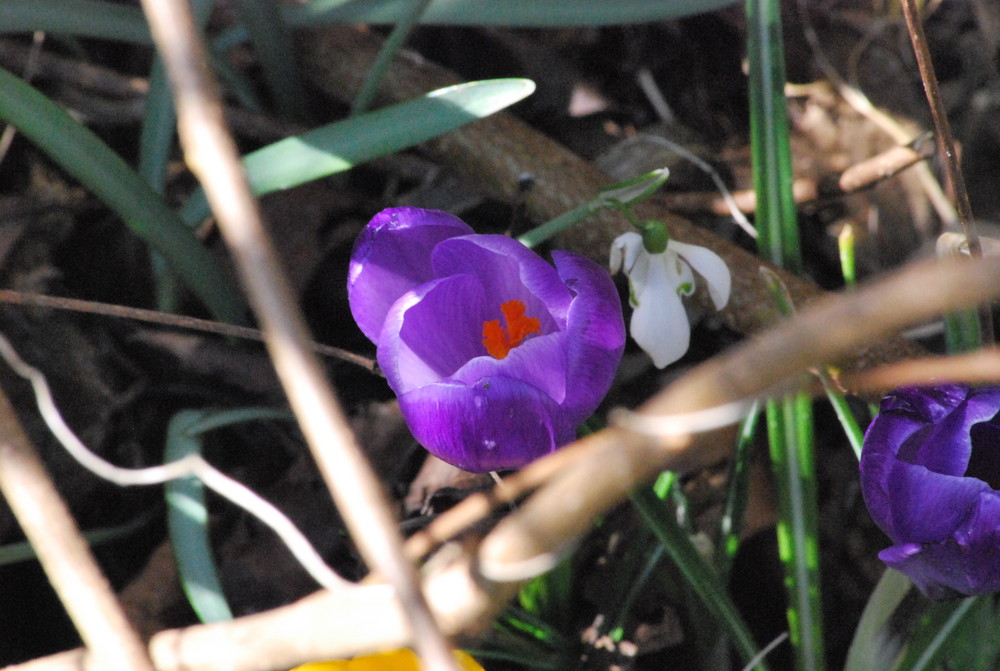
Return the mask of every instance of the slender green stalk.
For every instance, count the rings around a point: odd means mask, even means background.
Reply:
[[[779,501],[779,519],[777,529],[780,556],[784,565],[789,599],[788,615],[790,639],[795,651],[796,668],[800,671],[818,671],[824,668],[823,636],[818,557],[818,521],[812,437],[813,427],[811,399],[804,395],[797,395],[786,399],[768,402],[766,411],[770,451]],[[779,0],[746,0],[753,174],[757,203],[756,221],[760,254],[772,262],[795,272],[802,272],[802,263],[792,182],[791,158],[787,112],[784,92],[785,76]]]
[[[729,477],[723,511],[719,523],[719,540],[716,553],[716,563],[721,575],[727,576],[740,543],[740,531],[748,498],[749,480],[752,441],[760,418],[759,404],[755,403],[741,424],[739,434],[730,467]]]
[[[589,217],[601,209],[613,209],[619,211],[637,225],[630,208],[653,195],[667,180],[670,172],[665,168],[660,168],[635,178],[603,188],[589,201],[519,236],[517,240],[526,246],[532,248]]]
[[[238,0],[237,5],[242,23],[246,28],[260,64],[264,81],[274,103],[281,114],[287,119],[304,120],[307,116],[306,94],[296,64],[291,33],[277,0]]]
[[[719,577],[709,566],[698,552],[687,533],[680,525],[664,503],[650,487],[641,487],[630,494],[630,499],[650,529],[659,540],[690,586],[701,600],[704,606],[713,616],[730,638],[742,659],[747,662],[756,656],[757,646]],[[766,669],[766,665],[762,662],[753,668]]]
[[[850,287],[854,287],[857,281],[856,270],[856,242],[853,224],[847,223],[843,227],[838,236],[838,245],[841,268],[845,286]]]
[[[802,266],[795,201],[792,191],[792,167],[786,101],[784,93],[785,77],[779,1],[775,0],[747,0],[748,56],[750,71],[749,81],[751,112],[751,143],[754,185],[757,197],[756,220],[758,232],[758,247],[762,255],[773,263],[795,272],[801,272]]]
[[[351,111],[351,115],[357,115],[369,109],[375,97],[389,67],[397,53],[418,23],[432,0],[408,0],[405,10],[384,43],[368,72],[360,90],[354,100]]]

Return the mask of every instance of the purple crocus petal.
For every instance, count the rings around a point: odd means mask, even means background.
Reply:
[[[472,358],[485,354],[482,338],[482,323],[487,309],[485,293],[477,277],[466,275],[455,275],[426,283],[401,297],[390,309],[380,336],[377,358],[391,388],[399,395],[406,393],[413,389],[446,379]]]
[[[995,560],[996,548],[1000,546],[1000,494],[990,491],[982,494],[963,523],[951,537],[942,542],[929,544],[903,543],[883,550],[878,556],[888,565],[907,574],[923,593],[932,599],[939,600],[1000,591],[1000,564]]]
[[[920,464],[937,473],[960,476],[965,475],[972,449],[970,432],[972,425],[992,418],[997,412],[997,403],[986,398],[978,398],[970,394],[968,398],[957,405],[950,414],[929,425],[926,435],[912,437],[908,442],[914,446],[907,445],[900,449],[899,458]],[[948,445],[950,449],[940,449],[940,445]]]
[[[431,384],[399,396],[400,408],[415,438],[432,454],[464,470],[475,472],[485,472],[517,468],[554,450],[574,438],[574,427],[563,419],[558,405],[543,392],[518,380],[501,377],[481,379],[472,385],[450,382]]]
[[[569,252],[554,251],[552,255],[560,278],[574,295],[568,311],[566,340],[567,348],[566,360],[567,394],[562,407],[575,424],[584,421],[605,396],[614,378],[625,344],[625,329],[620,301],[617,291],[606,270],[588,259]]]
[[[609,276],[595,264],[570,254],[556,254],[559,271],[518,242],[501,236],[473,234],[464,224],[444,213],[401,209],[382,212],[366,228],[353,253],[349,289],[352,311],[363,331],[377,344],[377,359],[415,437],[427,450],[462,468],[474,471],[518,468],[574,439],[574,427],[594,410],[609,387],[623,351],[624,333],[620,302]],[[539,319],[540,330],[528,333],[507,323],[510,300],[523,303],[525,318]],[[509,342],[507,332],[490,330],[490,350],[484,343],[484,326],[492,320],[512,330]]]
[[[948,537],[965,517],[982,492],[990,490],[989,486],[977,479],[942,475],[928,470],[922,466],[910,464],[897,460],[889,472],[887,486],[893,497],[888,523],[883,528],[893,541],[936,542]]]
[[[562,404],[566,396],[567,389],[566,362],[566,334],[561,332],[540,336],[531,336],[521,345],[511,350],[505,359],[496,359],[491,356],[480,356],[470,360],[451,376],[452,380],[471,385],[484,378],[505,377],[520,380],[543,392],[557,404]]]
[[[493,298],[497,305],[495,319],[500,317],[499,304],[516,298],[526,305],[526,316],[540,318],[542,333],[548,333],[565,325],[565,316],[572,297],[553,267],[521,243],[501,235],[476,235],[452,239],[438,245],[433,254],[433,268],[439,276],[458,274],[473,274],[481,278],[487,296]]]
[[[445,239],[474,233],[469,226],[449,213],[415,208],[390,208],[382,211],[371,220],[355,243],[351,259],[348,280],[348,297],[353,316],[364,334],[378,346],[380,333],[390,307],[404,294],[435,277],[431,264],[431,254],[436,245]]]
[[[886,564],[907,574],[924,593],[935,600],[1000,590],[1000,563],[995,559],[1000,542],[1000,493],[992,488],[998,470],[994,467],[999,433],[1000,387],[971,388],[963,385],[943,385],[926,389],[902,388],[884,399],[880,412],[866,434],[861,463],[861,486],[873,519],[897,544],[879,554]]]
[[[890,568],[897,570],[907,575],[923,594],[933,600],[943,600],[959,597],[963,595],[948,585],[963,582],[958,564],[939,561],[940,553],[931,551],[917,543],[904,543],[889,547],[879,553],[878,557]]]

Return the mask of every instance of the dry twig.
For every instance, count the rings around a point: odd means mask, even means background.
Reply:
[[[441,634],[425,600],[415,568],[403,557],[402,544],[384,492],[357,444],[345,416],[319,364],[309,348],[310,338],[288,281],[263,226],[260,210],[253,198],[234,143],[223,121],[222,109],[190,11],[183,0],[144,0],[142,4],[169,77],[177,110],[180,139],[189,165],[202,183],[229,250],[233,254],[243,286],[260,321],[274,366],[321,472],[354,539],[366,561],[387,579],[406,613],[413,645],[426,668],[445,671],[458,669],[449,644]]]
[[[153,666],[138,636],[133,630],[63,501],[60,497],[6,396],[0,391],[0,489],[36,552],[40,562],[86,646],[94,667],[130,671],[152,671]]]

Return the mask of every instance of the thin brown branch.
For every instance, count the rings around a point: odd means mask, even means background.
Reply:
[[[963,231],[969,239],[970,252],[975,256],[981,255],[972,213],[955,143],[947,117],[927,43],[916,0],[902,0],[901,4],[908,29],[932,118],[940,154],[944,158],[946,190],[952,195]]]
[[[902,0],[901,4],[923,84],[935,130],[939,151],[945,162],[945,182],[953,201],[972,257],[982,256],[982,246],[980,242],[960,164],[956,143],[952,134],[928,47],[918,7],[915,0]],[[994,331],[990,306],[981,306],[979,319],[983,343],[994,343]]]
[[[88,649],[90,657],[97,667],[124,671],[152,671],[153,666],[138,636],[133,630],[63,501],[54,486],[6,396],[0,390],[0,489],[34,549],[45,572]]]
[[[384,491],[356,442],[345,415],[309,346],[311,340],[289,283],[263,225],[261,214],[241,167],[237,150],[223,120],[221,104],[187,3],[182,0],[143,0],[142,4],[169,77],[175,99],[181,143],[191,170],[199,177],[262,329],[276,370],[320,470],[347,525],[365,560],[388,580],[407,617],[413,645],[427,670],[457,671],[450,644],[443,637],[423,595],[415,567],[403,556],[401,540]]]
[[[209,333],[229,337],[253,340],[260,342],[264,341],[264,334],[256,329],[202,319],[138,308],[63,297],[58,297],[6,289],[0,289],[0,303],[5,303],[65,310],[90,314],[95,314]],[[339,348],[310,341],[310,347],[315,353],[345,361],[361,367],[375,374],[381,374],[374,360]]]
[[[793,195],[796,203],[802,204],[818,200],[835,198],[870,188],[933,155],[934,145],[924,137],[906,145],[895,147],[858,163],[839,174],[818,180],[808,179],[796,179],[793,184]],[[730,214],[726,200],[716,192],[689,192],[661,195],[662,203],[674,211],[684,213],[711,213],[724,216]],[[741,212],[749,214],[756,210],[756,196],[753,190],[734,191],[732,196]]]
[[[963,354],[910,360],[844,375],[838,381],[842,387],[853,393],[890,390],[902,386],[915,386],[946,383],[960,383],[983,384],[1000,382],[1000,350],[994,347]]]

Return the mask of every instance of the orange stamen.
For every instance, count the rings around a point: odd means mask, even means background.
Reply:
[[[520,345],[525,337],[532,333],[540,332],[541,326],[539,319],[525,316],[526,306],[520,300],[511,300],[501,304],[501,310],[504,316],[507,328],[502,327],[499,320],[487,321],[483,323],[483,343],[488,353],[496,359],[503,359],[509,354],[510,350]]]

